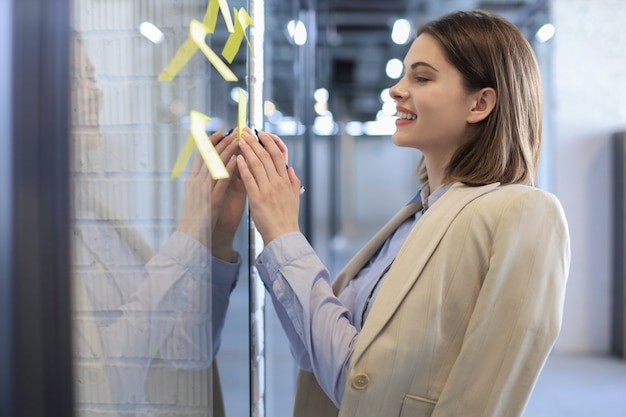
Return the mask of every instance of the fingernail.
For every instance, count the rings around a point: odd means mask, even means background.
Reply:
[[[262,141],[261,141],[259,137],[258,130],[255,128],[254,130],[258,140],[259,140],[259,142],[264,148],[264,145]]]
[[[224,134],[220,140],[220,141],[228,136],[232,133],[234,129],[230,129],[229,131]]]

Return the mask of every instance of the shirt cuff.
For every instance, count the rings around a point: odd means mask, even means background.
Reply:
[[[263,281],[269,286],[277,278],[279,270],[297,259],[301,259],[306,256],[315,255],[314,251],[310,244],[301,232],[292,232],[283,235],[271,241],[263,250],[256,260],[256,266]]]
[[[240,255],[236,252],[236,258],[234,262],[230,263],[214,257],[204,245],[183,232],[175,231],[159,251],[165,256],[173,260],[178,264],[191,269],[201,269],[208,273],[211,266],[211,282],[215,285],[220,285],[233,286],[237,279],[238,273],[241,263]]]
[[[236,258],[233,263],[227,262],[216,257],[212,257],[211,269],[212,273],[212,284],[217,285],[234,286],[237,280],[239,269],[241,265],[241,258],[239,253],[235,252]]]

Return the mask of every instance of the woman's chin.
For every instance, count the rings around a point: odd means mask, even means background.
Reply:
[[[413,147],[413,146],[410,139],[406,134],[400,133],[396,131],[392,136],[392,141],[396,146],[401,147]]]

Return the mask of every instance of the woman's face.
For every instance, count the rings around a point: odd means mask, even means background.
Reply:
[[[475,94],[467,93],[463,86],[461,74],[446,58],[438,41],[428,34],[421,34],[412,44],[404,60],[404,74],[397,84],[391,88],[390,93],[397,105],[396,131],[392,140],[397,146],[417,148],[422,151],[427,158],[434,158],[445,164],[464,139],[468,124],[468,118],[474,105]]]

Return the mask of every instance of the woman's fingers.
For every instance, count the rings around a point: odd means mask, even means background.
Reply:
[[[256,183],[259,185],[267,183],[275,174],[275,169],[271,157],[251,132],[244,131],[239,144],[240,149],[245,159],[248,170],[254,178]]]
[[[245,154],[236,156],[237,166],[239,173],[241,179],[248,194],[252,196],[258,194],[259,188],[253,174],[251,172],[245,159]]]
[[[222,135],[220,131],[213,134],[210,138],[217,152],[222,156],[226,150],[231,148],[236,141],[236,136],[230,130],[226,135]],[[227,158],[221,157],[225,165],[230,159],[230,154]],[[236,146],[233,147],[236,149]]]
[[[268,133],[272,138],[282,153],[284,157],[284,161],[287,166],[289,165],[288,150],[287,146],[286,145],[278,135],[272,133]]]
[[[299,200],[301,192],[301,182],[297,176],[296,177],[295,171],[293,167],[289,167],[287,171],[289,176],[290,183],[291,183],[292,192],[297,196],[298,200]]]
[[[215,181],[211,193],[211,199],[212,209],[219,214],[219,211],[225,195],[236,168],[236,161],[233,155],[226,165],[226,168],[229,174],[229,177]]]
[[[286,169],[287,163],[285,154],[286,146],[277,136],[274,136],[266,132],[259,132],[258,135],[259,139],[263,145],[268,154],[270,155],[276,171],[279,175],[284,176],[286,173]]]

